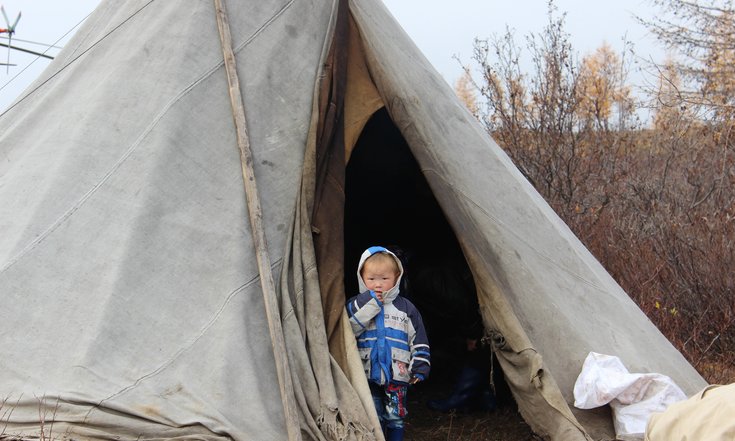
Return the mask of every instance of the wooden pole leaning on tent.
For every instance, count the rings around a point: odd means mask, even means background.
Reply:
[[[301,440],[299,420],[294,399],[294,390],[287,359],[285,343],[275,288],[262,220],[262,211],[257,190],[244,109],[239,83],[227,14],[222,0],[214,0],[218,25],[229,87],[229,92],[239,147],[244,186],[261,284],[274,354],[288,437],[290,441]]]

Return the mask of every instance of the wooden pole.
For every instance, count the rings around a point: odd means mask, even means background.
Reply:
[[[289,441],[301,440],[299,420],[294,399],[294,390],[289,368],[285,343],[273,277],[262,220],[262,211],[257,190],[246,122],[245,112],[240,89],[227,14],[222,0],[214,0],[218,25],[229,87],[229,92],[237,135],[245,193],[262,289],[275,360]]]

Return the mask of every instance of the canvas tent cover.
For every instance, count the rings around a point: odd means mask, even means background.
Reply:
[[[213,3],[152,0],[103,1],[65,49],[16,104],[0,116],[0,398],[4,397],[0,425],[7,434],[35,435],[52,420],[54,434],[72,433],[75,438],[283,440],[287,433],[243,189],[243,177]],[[461,104],[385,9],[376,0],[281,0],[226,2],[249,135],[290,370],[302,436],[306,439],[379,439],[372,405],[351,338],[344,327],[339,212],[344,163],[361,127],[373,111],[384,105],[404,136],[458,238],[473,273],[486,326],[494,332],[500,361],[523,415],[535,431],[553,440],[603,439],[612,429],[604,415],[570,410],[573,383],[588,351],[618,355],[632,371],[665,373],[689,394],[704,387],[704,381],[648,320],[532,188]]]

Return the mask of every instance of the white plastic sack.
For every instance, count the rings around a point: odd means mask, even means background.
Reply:
[[[583,365],[582,370],[574,386],[575,407],[582,409],[589,409],[609,404],[613,410],[614,426],[617,440],[643,440],[647,420],[653,412],[663,412],[670,404],[687,399],[683,391],[667,376],[655,373],[639,374],[630,374],[618,357],[590,352]]]

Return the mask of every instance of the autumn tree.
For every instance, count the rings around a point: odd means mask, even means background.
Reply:
[[[481,96],[480,118],[488,130],[505,149],[528,180],[551,202],[570,204],[577,184],[573,178],[578,164],[575,148],[578,143],[576,107],[577,64],[571,49],[567,35],[563,30],[563,17],[555,20],[550,10],[549,23],[542,34],[528,36],[528,48],[533,64],[533,75],[526,76],[521,71],[521,50],[516,42],[513,32],[508,29],[503,35],[484,40],[475,40],[473,58],[480,76],[474,83]],[[469,74],[472,69],[464,67]]]
[[[669,57],[657,68],[656,83],[656,87],[652,92],[653,104],[653,128],[658,132],[663,132],[673,130],[681,132],[684,126],[688,126],[690,122],[694,120],[695,116],[686,103],[682,95],[682,83],[679,72],[673,59]]]
[[[601,48],[581,64],[565,29],[565,15],[559,15],[551,0],[548,4],[548,21],[542,32],[527,35],[525,47],[519,46],[511,29],[487,39],[475,39],[472,67],[465,66],[466,73],[473,74],[473,85],[478,92],[479,117],[488,130],[514,161],[524,175],[568,223],[584,222],[578,218],[602,210],[609,201],[608,188],[620,172],[615,165],[626,143],[615,142],[607,128],[624,124],[612,124],[613,117],[629,111],[630,93],[625,83],[625,72],[621,60],[608,48]],[[615,107],[624,102],[624,107]]]
[[[469,74],[466,72],[458,78],[454,86],[455,93],[469,111],[476,117],[479,115],[479,110],[477,102],[477,96]]]
[[[671,50],[678,56],[673,62],[681,83],[678,93],[680,100],[679,106],[695,107],[702,112],[703,116],[718,122],[732,120],[735,114],[735,8],[731,0],[650,0],[663,11],[652,20],[639,20],[645,25]]]
[[[654,126],[649,137],[650,144],[639,160],[650,173],[649,179],[637,178],[627,199],[629,209],[647,213],[637,221],[636,230],[652,232],[647,238],[638,238],[640,247],[651,254],[651,259],[658,261],[657,270],[640,284],[660,304],[666,304],[666,314],[650,308],[658,325],[673,326],[666,334],[701,372],[723,371],[723,366],[732,365],[735,345],[735,303],[731,300],[735,282],[730,273],[735,261],[735,250],[731,245],[735,239],[735,122],[735,11],[731,0],[653,0],[663,12],[644,24],[672,51],[672,57],[657,67],[658,87],[654,92]]]
[[[603,44],[591,54],[582,59],[579,76],[579,84],[577,89],[579,104],[578,112],[581,120],[586,128],[609,130],[613,125],[622,130],[629,125],[634,112],[635,104],[631,94],[631,88],[626,84],[627,72],[623,59],[607,43]]]

